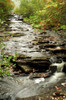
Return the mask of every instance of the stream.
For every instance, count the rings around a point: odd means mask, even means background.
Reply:
[[[9,17],[7,21],[9,24],[10,25],[6,28],[6,32],[4,33],[7,33],[6,36],[11,35],[13,36],[9,38],[9,39],[4,42],[6,45],[5,53],[10,55],[14,55],[15,52],[17,52],[18,56],[16,61],[13,63],[16,63],[17,67],[21,71],[20,75],[18,70],[17,74],[16,72],[12,72],[11,75],[3,78],[1,79],[0,77],[0,100],[39,100],[39,99],[35,98],[31,99],[29,98],[32,97],[37,96],[43,94],[49,94],[47,93],[51,91],[49,90],[57,84],[59,84],[66,80],[66,44],[66,40],[62,37],[61,33],[56,33],[55,31],[51,31],[47,30],[40,32],[39,31],[32,28],[32,26],[22,21],[23,20],[23,16],[19,16],[15,14],[14,14],[10,16]],[[44,73],[49,73],[48,78],[47,76],[46,78]],[[27,73],[25,75],[21,74],[23,73]],[[45,100],[52,100],[50,99],[43,99]],[[40,100],[43,100],[41,98]],[[62,38],[64,39],[61,39]]]

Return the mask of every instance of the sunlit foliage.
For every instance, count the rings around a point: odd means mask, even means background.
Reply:
[[[55,29],[61,29],[59,28],[64,29],[66,29],[66,1],[64,0],[21,0],[21,3],[20,8],[15,10],[17,12],[18,10],[19,14],[24,14],[22,15],[26,16],[25,21],[31,22],[30,23],[34,26],[32,27],[36,27],[42,29],[52,29],[50,28]]]

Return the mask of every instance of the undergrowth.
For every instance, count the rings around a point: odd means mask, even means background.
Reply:
[[[17,57],[17,53],[15,52],[14,56],[5,54],[5,45],[1,40],[0,45],[0,76],[10,75],[10,68],[15,66],[16,65],[12,63],[11,60],[14,61],[16,61]]]
[[[4,22],[7,18],[7,15],[10,14],[14,6],[14,2],[13,4],[12,0],[0,0],[0,28]]]
[[[19,8],[16,8],[14,12],[19,13],[17,14],[21,14],[25,16],[24,21],[29,22],[31,24],[33,25],[31,26],[41,29],[52,29],[57,30],[62,29],[66,29],[66,1],[64,0],[29,0],[31,1],[27,0],[21,0],[21,3]]]

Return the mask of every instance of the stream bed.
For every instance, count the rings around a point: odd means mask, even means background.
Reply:
[[[64,92],[65,94],[66,90],[64,89],[66,86],[66,84],[64,85],[62,85],[62,83],[66,83],[66,47],[66,42],[65,38],[62,37],[61,33],[55,33],[57,32],[47,30],[40,32],[32,28],[32,26],[22,21],[23,20],[23,16],[19,16],[14,14],[15,15],[11,15],[7,21],[9,24],[9,25],[4,33],[7,37],[9,35],[9,38],[4,41],[4,42],[6,45],[5,53],[9,55],[14,55],[15,52],[17,52],[18,56],[16,61],[13,63],[16,63],[17,66],[15,67],[19,70],[17,72],[15,71],[10,74],[12,75],[7,77],[1,78],[0,79],[0,100],[53,100],[49,97],[53,94],[52,93],[56,91],[55,86],[57,85],[61,85]],[[0,34],[0,38],[1,37],[4,35]],[[11,34],[12,36],[11,38],[10,36]],[[20,74],[19,72],[20,69]],[[24,75],[22,74],[25,73]]]

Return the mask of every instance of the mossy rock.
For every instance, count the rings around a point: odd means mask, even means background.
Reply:
[[[19,33],[15,33],[14,35],[14,33],[10,33],[11,36],[16,37],[24,36],[24,34]]]

